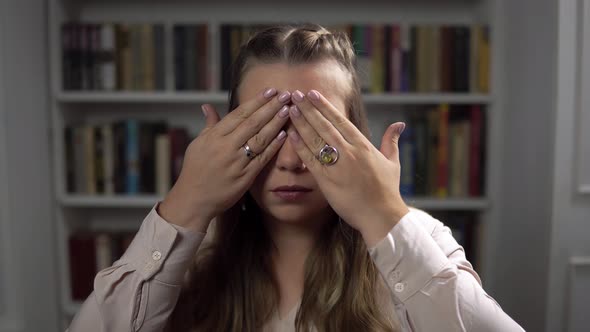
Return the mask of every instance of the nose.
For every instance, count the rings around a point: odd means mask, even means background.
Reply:
[[[300,158],[293,146],[288,136],[280,149],[277,153],[276,158],[276,166],[279,170],[286,171],[298,172],[302,172],[306,170],[306,166]]]

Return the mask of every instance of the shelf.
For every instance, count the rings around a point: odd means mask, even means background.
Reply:
[[[404,199],[406,203],[411,206],[429,211],[436,210],[452,210],[475,211],[480,211],[489,208],[490,204],[488,199],[484,198],[451,198],[443,199],[424,197],[418,197],[414,198],[410,197]]]
[[[65,207],[90,208],[150,208],[158,201],[163,199],[163,197],[155,195],[127,196],[106,196],[69,194],[60,199],[61,205]],[[421,197],[415,198],[405,198],[406,203],[414,207],[427,210],[456,210],[475,211],[487,209],[490,205],[488,200],[484,198],[454,198],[442,199]]]
[[[162,200],[163,197],[156,195],[135,195],[131,196],[119,195],[106,196],[90,195],[80,195],[77,194],[73,195],[66,195],[60,199],[61,205],[67,207],[94,208],[114,208],[118,207],[127,208],[150,208],[158,201]]]
[[[57,101],[63,103],[226,103],[228,98],[227,92],[59,92],[56,97]],[[407,93],[403,94],[364,94],[363,97],[367,104],[435,104],[439,103],[462,104],[486,104],[490,103],[492,98],[487,94],[455,93]]]

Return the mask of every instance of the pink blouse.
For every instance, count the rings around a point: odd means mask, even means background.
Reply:
[[[410,212],[406,214],[384,239],[368,250],[383,279],[387,292],[383,292],[384,308],[400,325],[403,331],[525,331],[504,312],[495,300],[484,291],[479,277],[465,257],[463,249],[452,236],[450,229],[424,211],[410,208]],[[178,299],[185,274],[206,234],[191,231],[165,221],[156,211],[157,203],[144,220],[134,239],[123,256],[110,267],[99,272],[94,281],[94,291],[85,301],[67,331],[72,332],[95,332],[117,331],[160,332],[164,329]],[[294,331],[296,307],[285,317],[280,320],[277,313],[265,326],[264,331]]]

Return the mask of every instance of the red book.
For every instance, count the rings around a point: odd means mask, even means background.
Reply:
[[[439,139],[437,165],[437,185],[436,196],[440,198],[444,198],[448,197],[449,169],[449,104],[441,104],[438,109],[440,117],[439,120]]]
[[[470,135],[471,133],[469,151],[469,196],[479,196],[482,194],[481,185],[481,162],[482,148],[481,150],[482,138],[483,115],[480,105],[473,105],[470,114],[470,126],[471,128]]]
[[[93,289],[93,284],[96,273],[96,257],[95,236],[91,233],[78,233],[70,236],[69,241],[69,250],[71,289],[71,295],[72,299],[77,301],[84,300],[90,295]]]

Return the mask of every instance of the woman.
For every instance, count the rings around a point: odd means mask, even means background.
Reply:
[[[233,69],[229,110],[234,110],[222,120],[210,105],[203,106],[207,127],[188,147],[179,179],[163,201],[155,205],[122,258],[96,276],[94,290],[72,322],[69,331],[259,331],[518,331],[522,330],[481,287],[481,281],[447,227],[424,212],[406,206],[399,192],[400,167],[397,143],[405,125],[397,122],[387,128],[379,150],[370,144],[351,43],[343,33],[332,33],[317,25],[275,26],[255,34],[241,49]],[[215,217],[215,231],[208,226]],[[206,245],[202,243],[208,230]]]

